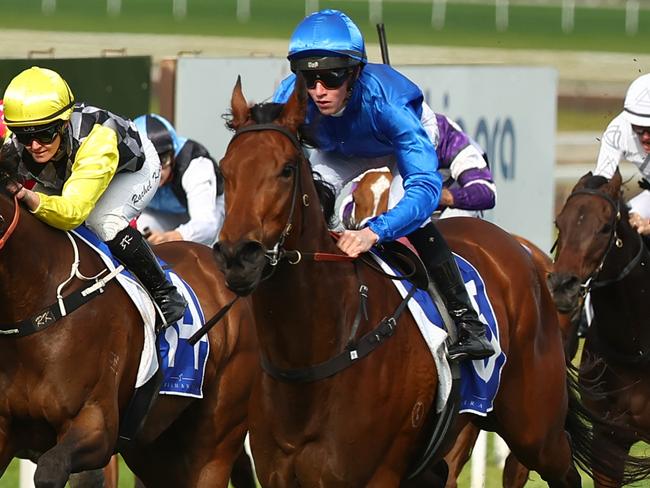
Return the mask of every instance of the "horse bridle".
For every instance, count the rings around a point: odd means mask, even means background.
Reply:
[[[19,188],[14,192],[7,191],[14,200],[14,212],[12,220],[7,228],[3,230],[0,239],[0,250],[3,249],[9,239],[18,225],[20,217],[20,208],[17,194],[23,186],[16,182]],[[5,185],[10,180],[14,181],[10,175],[4,171],[0,171],[0,184]],[[0,215],[0,223],[4,224],[4,217]]]
[[[287,221],[275,245],[269,250],[265,251],[265,255],[269,262],[270,266],[275,267],[282,259],[286,258],[290,264],[297,264],[302,258],[300,251],[288,251],[283,248],[284,242],[291,232],[293,219],[295,213],[297,198],[300,188],[300,179],[301,175],[300,170],[301,164],[305,158],[303,154],[303,149],[296,135],[284,126],[273,123],[265,123],[241,127],[236,131],[228,146],[239,136],[248,132],[256,132],[268,130],[279,132],[289,139],[298,152],[300,158],[297,163],[291,166],[294,172],[294,179],[291,200],[291,205]],[[302,205],[306,207],[310,205],[308,194],[302,194]]]
[[[594,189],[582,188],[572,192],[567,199],[567,203],[573,197],[579,195],[589,195],[598,197],[603,199],[609,204],[613,211],[610,224],[612,229],[609,238],[608,243],[599,264],[594,270],[580,285],[582,299],[593,289],[600,288],[618,282],[624,278],[637,266],[641,259],[645,248],[641,236],[637,234],[639,239],[639,250],[632,260],[629,262],[617,276],[611,279],[598,281],[598,277],[611,250],[615,246],[619,249],[623,247],[623,242],[617,233],[618,224],[621,219],[620,204],[620,200],[615,200],[607,194]]]
[[[2,235],[0,238],[0,250],[4,248],[5,245],[17,227],[19,221],[20,215],[20,208],[18,200],[17,194],[13,194],[14,204],[14,212],[11,223],[9,225],[2,233]],[[4,222],[4,217],[0,216],[0,221]]]

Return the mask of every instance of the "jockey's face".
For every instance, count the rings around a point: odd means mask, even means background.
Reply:
[[[35,138],[30,141],[28,145],[25,145],[25,149],[29,152],[33,159],[36,163],[45,164],[51,160],[57,152],[61,144],[61,134],[57,133],[51,143],[44,143]]]
[[[642,146],[646,153],[650,153],[650,127],[646,127],[634,125],[632,125],[633,132],[637,135]]]
[[[170,152],[165,154],[160,155],[161,165],[161,176],[159,184],[160,187],[164,186],[172,180],[173,166],[173,154],[174,153]]]
[[[332,115],[337,113],[345,106],[350,81],[349,77],[339,88],[327,88],[319,79],[313,88],[308,88],[308,93],[316,105],[320,112],[324,115]]]

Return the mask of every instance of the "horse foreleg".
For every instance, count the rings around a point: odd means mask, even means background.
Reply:
[[[470,458],[472,449],[481,430],[472,423],[467,423],[460,432],[452,448],[444,458],[449,468],[449,473],[445,488],[456,488],[458,478],[463,468]]]
[[[118,465],[117,456],[113,455],[107,465],[102,469],[87,471],[70,475],[69,482],[70,488],[118,488]]]
[[[8,422],[6,418],[0,416],[0,478],[3,475],[15,453],[11,447],[9,439],[7,434],[8,432]]]
[[[54,447],[47,451],[38,459],[36,472],[34,478],[36,488],[63,488],[69,477],[71,472],[75,472],[100,468],[107,463],[112,453],[116,432],[116,422],[112,423],[113,429],[109,429],[104,412],[98,405],[84,407],[77,416],[70,423],[65,431],[59,433],[58,442]]]
[[[234,488],[256,488],[256,483],[251,460],[244,449],[240,454],[233,465],[231,473],[231,483]]]
[[[513,453],[510,453],[506,459],[502,478],[503,488],[522,488],[526,483],[528,481],[529,469],[519,462]]]
[[[104,477],[105,481],[105,488],[117,488],[119,479],[119,464],[117,455],[113,455],[110,460],[108,464],[104,467],[103,472]]]
[[[106,488],[113,488],[113,485],[107,484],[105,486],[105,477],[102,469],[95,469],[97,470],[84,471],[80,473],[72,474],[69,477],[69,484],[70,488]]]

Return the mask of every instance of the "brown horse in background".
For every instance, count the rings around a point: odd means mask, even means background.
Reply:
[[[0,473],[4,471],[14,456],[32,459],[36,464],[35,487],[63,487],[71,473],[99,468],[107,463],[116,446],[120,421],[133,394],[144,336],[141,316],[120,285],[112,280],[107,282],[102,293],[46,328],[17,338],[6,332],[0,338],[0,383],[3,393],[0,409]],[[251,386],[258,367],[251,312],[248,301],[240,301],[209,335],[211,349],[206,368],[203,399],[161,395],[154,404],[137,438],[121,451],[133,472],[149,486],[202,487],[227,487],[232,464],[241,452],[247,427],[246,412]],[[49,322],[43,311],[56,302],[57,287],[70,276],[74,256],[72,245],[66,234],[43,223],[2,194],[0,198],[0,323],[4,330],[25,319],[33,318],[38,327]],[[194,289],[207,319],[234,297],[226,288],[208,247],[190,243],[172,243],[155,249]],[[98,275],[105,267],[100,258],[83,243],[78,242],[80,274],[89,278]],[[77,275],[63,292],[65,296],[90,285]]]
[[[393,322],[381,320],[392,315],[401,301],[390,283],[360,261],[328,261],[338,253],[321,210],[317,185],[295,135],[305,118],[307,92],[301,78],[287,105],[269,104],[248,107],[239,80],[232,95],[232,127],[237,131],[221,162],[228,197],[225,222],[214,252],[225,274],[227,286],[240,295],[251,295],[265,373],[253,390],[250,424],[251,444],[263,487],[316,486],[359,486],[374,487],[427,486],[418,479],[407,480],[410,466],[414,463],[435,417],[432,406],[438,385],[433,359],[411,317],[405,314]],[[520,244],[500,228],[478,219],[458,218],[438,223],[453,249],[474,264],[484,279],[499,324],[502,347],[508,356],[493,410],[485,419],[462,414],[454,426],[458,432],[470,419],[483,429],[497,431],[526,466],[537,471],[553,487],[578,487],[581,483],[574,461],[594,460],[607,472],[612,460],[626,464],[634,460],[608,446],[592,451],[589,428],[580,421],[585,418],[603,425],[583,408],[570,385],[556,311],[542,274]],[[362,358],[352,354],[365,335],[382,344]],[[363,315],[365,295],[369,304],[367,320],[354,320]],[[646,472],[636,472],[626,478],[636,480]],[[342,363],[351,367],[343,369],[332,367]],[[378,323],[389,326],[375,331]],[[640,469],[648,466],[637,460]]]
[[[586,336],[580,370],[580,380],[587,385],[597,384],[606,392],[590,400],[590,405],[594,410],[638,431],[646,439],[650,438],[650,330],[649,324],[650,310],[645,291],[650,283],[649,256],[643,240],[629,224],[627,207],[621,196],[621,175],[617,172],[611,180],[588,173],[578,181],[556,220],[558,230],[557,253],[553,272],[549,278],[549,284],[559,310],[569,311],[578,306],[585,294],[589,291],[595,316]],[[594,434],[595,449],[604,444],[616,443],[626,452],[637,439],[628,435],[625,430],[596,428]],[[622,485],[623,465],[613,475],[601,473],[595,468],[597,487]]]

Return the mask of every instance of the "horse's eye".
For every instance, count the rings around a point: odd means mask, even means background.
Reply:
[[[292,164],[286,164],[283,168],[279,176],[283,178],[287,178],[291,177],[295,169],[294,165]]]
[[[600,231],[600,232],[604,234],[609,234],[610,232],[611,234],[612,228],[611,224],[607,223],[605,224],[604,224]]]

